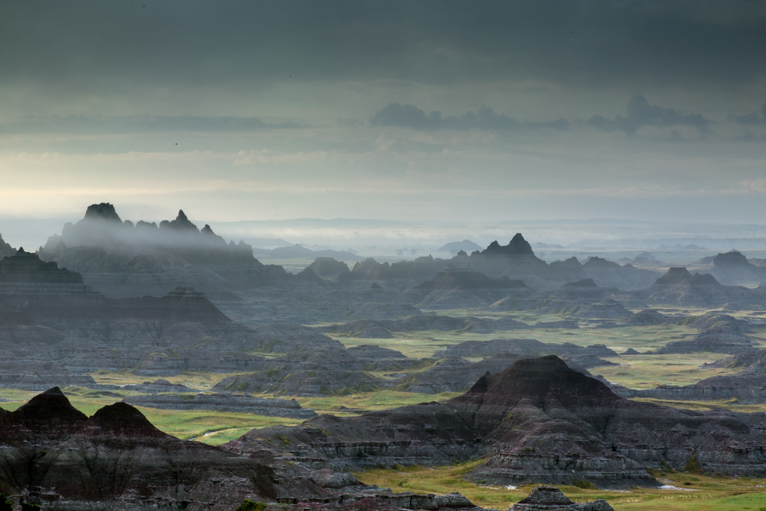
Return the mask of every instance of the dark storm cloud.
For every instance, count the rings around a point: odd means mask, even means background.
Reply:
[[[551,0],[502,1],[408,0],[328,0],[319,2],[287,0],[237,1],[164,0],[116,1],[48,1],[5,0],[0,6],[0,84],[43,85],[77,94],[100,88],[127,94],[137,85],[162,87],[166,85],[251,87],[283,81],[397,79],[433,84],[514,79],[546,81],[571,86],[603,87],[645,85],[722,88],[734,84],[751,84],[766,75],[766,29],[766,3],[753,1],[591,1]]]
[[[564,119],[548,122],[540,122],[520,121],[502,114],[495,113],[492,108],[484,107],[475,112],[471,111],[457,117],[453,116],[443,117],[440,111],[426,112],[411,104],[402,105],[398,103],[391,103],[375,113],[370,119],[370,123],[375,126],[390,126],[405,127],[420,130],[438,130],[443,129],[466,130],[473,129],[499,131],[514,130],[524,130],[544,128],[563,130],[569,127],[568,121]]]
[[[761,108],[760,114],[756,111],[748,114],[742,115],[730,115],[729,120],[745,126],[749,126],[766,125],[766,103],[764,103]]]
[[[585,122],[591,127],[607,131],[619,130],[629,135],[633,135],[641,126],[651,126],[665,128],[669,127],[688,126],[694,127],[702,134],[709,134],[712,121],[697,113],[690,114],[669,108],[649,104],[643,96],[637,95],[629,101],[626,116],[618,115],[611,120],[600,115],[594,115]]]
[[[89,134],[156,132],[223,132],[256,131],[271,129],[285,129],[306,127],[307,125],[291,121],[285,121],[272,123],[256,118],[228,117],[166,116],[102,116],[98,117],[75,115],[65,116],[26,117],[0,125],[0,132],[9,133],[66,133]]]

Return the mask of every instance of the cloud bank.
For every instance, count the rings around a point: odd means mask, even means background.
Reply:
[[[498,131],[515,130],[525,130],[545,128],[560,130],[566,130],[569,126],[569,122],[564,119],[547,122],[541,122],[521,121],[496,112],[491,108],[485,106],[476,111],[470,111],[459,116],[451,116],[443,117],[441,112],[435,111],[428,113],[411,104],[402,105],[398,103],[391,103],[378,111],[371,117],[370,122],[373,126],[393,126],[410,128],[418,130],[437,130],[442,129],[465,130],[473,129]]]

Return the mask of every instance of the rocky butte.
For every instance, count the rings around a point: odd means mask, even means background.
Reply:
[[[134,224],[128,220],[122,221],[111,203],[89,205],[83,219],[74,224],[66,223],[60,235],[51,236],[39,252],[42,259],[55,261],[61,266],[81,273],[86,283],[109,297],[143,296],[148,294],[160,296],[180,285],[192,286],[207,292],[219,292],[250,286],[273,284],[289,277],[280,266],[264,265],[254,258],[252,247],[244,243],[227,242],[206,225],[200,230],[181,209],[173,221],[164,220],[159,223],[140,221]]]
[[[494,485],[517,485],[532,482],[571,484],[582,479],[604,489],[659,485],[646,468],[668,466],[680,470],[694,458],[706,472],[726,475],[759,476],[766,474],[766,414],[744,414],[725,411],[695,412],[622,399],[601,382],[570,368],[556,356],[519,359],[501,373],[484,375],[467,393],[447,401],[421,404],[344,418],[322,415],[294,427],[272,427],[251,431],[223,448],[241,454],[268,451],[308,467],[338,470],[358,470],[369,467],[418,464],[435,465],[486,457],[486,461],[465,476],[471,480]]]

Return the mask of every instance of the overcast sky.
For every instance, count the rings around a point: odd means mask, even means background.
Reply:
[[[155,220],[174,217],[180,207],[192,217],[221,221],[311,217],[464,222],[564,218],[666,219],[763,223],[766,207],[766,2],[746,1],[394,1],[49,1],[3,0],[0,13],[0,217],[79,217],[91,202],[113,202],[124,218]]]

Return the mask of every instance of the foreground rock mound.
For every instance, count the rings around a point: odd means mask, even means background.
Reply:
[[[0,411],[0,492],[52,509],[88,510],[93,509],[232,509],[246,498],[272,499],[282,495],[306,496],[322,493],[312,482],[298,477],[285,482],[289,490],[279,486],[273,469],[254,460],[239,457],[204,444],[179,440],[158,430],[135,408],[125,403],[118,403],[102,408],[89,418],[74,408],[57,387],[34,398],[14,412]]]
[[[538,486],[531,492],[529,496],[510,507],[512,511],[613,511],[613,508],[605,501],[601,499],[591,502],[580,504],[574,503],[565,496],[561,491],[554,487],[546,486]]]
[[[275,427],[253,430],[224,448],[244,454],[267,450],[316,468],[355,470],[368,467],[417,464],[434,465],[475,458],[488,458],[466,477],[487,484],[503,485],[539,482],[568,485],[582,479],[602,487],[658,486],[645,467],[670,466],[680,471],[694,455],[705,472],[756,476],[766,474],[766,414],[742,414],[724,411],[696,412],[631,401],[618,396],[601,382],[571,368],[555,356],[517,360],[500,374],[482,376],[466,394],[441,403],[426,403],[346,418],[322,415],[295,427]]]

